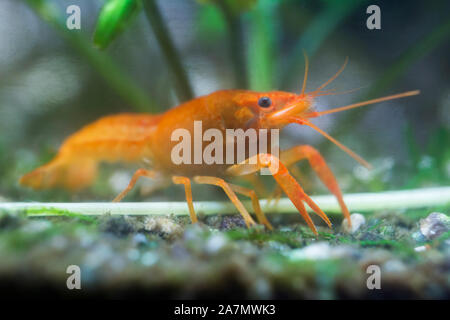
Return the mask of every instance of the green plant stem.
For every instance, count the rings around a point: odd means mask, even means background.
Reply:
[[[250,89],[258,91],[270,91],[274,90],[273,77],[276,58],[275,52],[277,47],[277,24],[274,22],[277,21],[277,2],[270,0],[260,0],[254,9],[249,12],[250,24],[248,50],[249,81]]]
[[[246,64],[245,57],[245,48],[242,29],[242,24],[239,16],[234,14],[229,6],[226,1],[220,0],[222,1],[216,1],[217,6],[218,6],[222,13],[228,30],[228,47],[233,69],[235,79],[235,83],[238,88],[244,89],[248,88],[248,80]]]
[[[176,84],[175,88],[179,99],[182,101],[186,101],[193,98],[193,92],[186,72],[181,62],[180,58],[166,26],[160,11],[155,1],[153,0],[143,0],[144,10],[163,54],[171,70],[175,77]]]
[[[300,37],[284,65],[281,76],[281,88],[289,88],[292,82],[297,81],[298,75],[301,73],[297,72],[299,66],[303,61],[303,49],[311,58],[315,54],[325,40],[336,30],[337,26],[357,8],[364,5],[369,0],[346,0],[342,1],[330,1],[327,7],[318,15],[314,19],[310,25],[306,29]]]
[[[133,79],[126,75],[108,55],[95,49],[87,38],[79,30],[68,30],[65,24],[65,21],[54,6],[45,0],[25,0],[36,13],[39,17],[54,27],[67,42],[96,70],[110,87],[136,110],[143,112],[158,112],[159,108],[155,102],[151,99],[143,89],[136,84]]]
[[[64,211],[87,215],[99,215],[107,213],[114,215],[190,215],[185,202],[145,202],[137,203],[133,202],[113,203],[106,202],[104,203],[0,203],[0,209],[11,210],[24,210],[33,216],[45,216],[64,215]],[[345,194],[344,199],[351,212],[367,212],[377,210],[410,209],[446,205],[450,204],[450,187],[429,188],[399,191],[390,191],[378,193]],[[196,211],[205,215],[226,214],[237,212],[235,208],[231,202],[199,201],[194,203]],[[267,200],[260,200],[262,211],[283,214],[298,213],[298,211],[288,198],[282,198],[277,205],[267,204]],[[312,196],[313,201],[324,211],[330,215],[338,215],[341,211],[336,199],[331,195]],[[252,212],[250,201],[244,201],[244,205]]]

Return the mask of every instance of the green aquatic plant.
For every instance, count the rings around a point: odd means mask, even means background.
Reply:
[[[25,214],[31,217],[36,216],[40,216],[43,214],[51,216],[63,216],[71,218],[74,218],[90,222],[94,222],[98,221],[94,218],[83,214],[72,212],[68,210],[64,210],[55,208],[46,208],[44,207],[40,208],[37,207],[33,208],[28,208],[24,210]]]
[[[248,51],[247,62],[249,70],[249,86],[252,90],[261,91],[269,91],[273,90],[275,83],[276,65],[279,42],[279,26],[276,21],[278,20],[278,8],[279,2],[270,0],[260,0],[253,10],[249,11],[249,29],[252,40],[248,42]]]
[[[73,48],[102,76],[103,80],[123,98],[127,102],[138,111],[158,111],[159,108],[152,98],[130,77],[124,73],[124,72],[109,55],[98,50],[92,46],[86,35],[77,30],[73,31],[67,29],[64,17],[52,3],[47,0],[24,0],[35,12],[41,18],[55,28],[58,32],[67,42]]]
[[[142,4],[140,0],[108,0],[101,10],[98,18],[93,41],[99,48],[104,49],[119,35],[140,11]]]
[[[175,87],[177,93],[180,101],[186,101],[191,99],[194,97],[192,88],[186,71],[181,60],[180,55],[176,49],[165,22],[155,1],[151,0],[149,1],[144,1],[144,10],[163,54],[169,67],[174,75]]]
[[[94,43],[102,49],[106,48],[130,23],[143,8],[163,54],[169,67],[174,75],[175,89],[181,101],[186,101],[193,98],[193,91],[186,71],[182,63],[174,43],[156,2],[152,0],[147,1],[135,0],[109,0],[103,7],[98,18],[96,29],[94,36]]]

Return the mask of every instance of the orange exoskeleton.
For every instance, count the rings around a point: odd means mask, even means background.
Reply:
[[[312,109],[316,97],[335,92],[322,90],[343,71],[345,65],[330,79],[312,92],[305,92],[307,76],[308,64],[306,59],[306,68],[301,94],[280,91],[258,92],[243,90],[223,90],[193,99],[163,113],[155,115],[145,114],[123,114],[108,116],[86,126],[65,140],[58,153],[52,161],[23,176],[19,182],[24,185],[37,189],[54,188],[64,188],[70,190],[77,190],[90,185],[96,175],[98,164],[104,162],[140,163],[146,159],[150,167],[137,170],[133,176],[127,188],[116,197],[115,201],[121,201],[141,176],[169,180],[176,184],[184,185],[187,203],[192,221],[197,223],[197,218],[192,201],[191,180],[200,184],[209,184],[221,187],[239,211],[248,227],[253,226],[255,222],[236,194],[240,194],[250,198],[258,221],[271,230],[272,227],[262,211],[255,191],[244,187],[226,182],[227,178],[253,175],[263,168],[268,168],[274,179],[298,210],[314,233],[318,234],[316,228],[305,208],[305,203],[331,227],[331,223],[327,216],[304,191],[287,169],[300,160],[306,159],[321,180],[338,201],[344,215],[351,225],[350,215],[335,177],[323,158],[317,150],[308,145],[300,145],[280,152],[279,157],[269,153],[261,153],[253,155],[244,161],[233,165],[221,164],[175,164],[171,159],[171,151],[176,143],[170,137],[175,129],[183,128],[192,132],[194,121],[202,121],[203,130],[215,128],[225,133],[225,129],[280,129],[291,123],[309,126],[320,133],[363,165],[370,166],[367,162],[311,122],[311,118],[389,100],[416,95],[420,91],[411,91],[379,98],[321,112]],[[277,170],[271,170],[274,161],[278,163]]]

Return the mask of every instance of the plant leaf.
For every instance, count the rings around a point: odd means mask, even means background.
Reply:
[[[104,49],[118,36],[133,19],[142,8],[142,4],[140,0],[109,0],[103,7],[100,12],[94,36],[94,44],[98,46],[99,48]]]

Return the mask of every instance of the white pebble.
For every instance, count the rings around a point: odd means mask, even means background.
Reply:
[[[450,229],[450,218],[446,215],[442,213],[434,212],[424,219],[420,219],[420,230],[423,235],[430,240],[436,238],[442,234]]]
[[[205,250],[209,253],[215,253],[217,252],[224,247],[227,242],[227,239],[221,234],[217,234],[213,235],[208,239],[206,243]]]
[[[425,246],[420,246],[416,247],[413,249],[417,252],[423,252],[427,250],[427,247]]]
[[[172,220],[168,218],[162,217],[147,217],[144,221],[144,226],[145,230],[150,231],[162,232],[164,234],[176,237],[182,234],[183,232],[183,228]]]
[[[314,243],[300,249],[295,249],[288,253],[289,258],[292,260],[317,260],[332,259],[341,258],[347,256],[351,256],[353,252],[351,247],[345,246],[331,246],[326,242],[325,241]]]
[[[352,225],[351,228],[349,227],[347,219],[344,219],[342,223],[342,228],[345,232],[349,233],[353,233],[360,229],[360,227],[364,225],[366,222],[365,218],[362,214],[358,213],[355,213],[350,215],[350,217]]]

